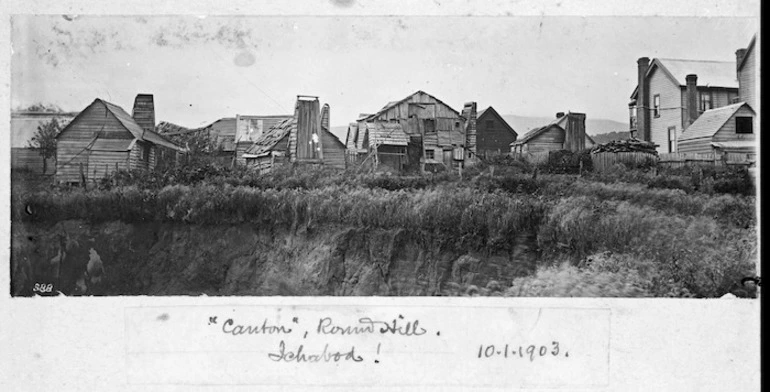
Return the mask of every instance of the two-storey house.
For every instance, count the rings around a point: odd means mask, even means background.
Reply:
[[[632,93],[629,105],[630,119],[630,129],[632,136],[658,145],[657,149],[659,153],[676,152],[678,139],[684,130],[697,119],[699,115],[708,110],[729,105],[737,99],[739,93],[734,62],[668,59],[656,58],[651,61],[646,56],[637,60],[637,87]]]

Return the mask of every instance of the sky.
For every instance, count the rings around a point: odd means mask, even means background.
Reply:
[[[480,109],[493,105],[500,114],[552,117],[557,111],[583,111],[590,117],[627,122],[627,103],[636,83],[636,59],[640,57],[735,61],[735,50],[746,46],[759,28],[759,18],[623,16],[273,16],[107,16],[13,15],[11,19],[11,108],[21,108],[37,103],[55,104],[67,111],[80,111],[98,97],[114,103],[130,112],[136,93],[154,93],[157,121],[168,121],[187,127],[196,127],[239,114],[265,115],[292,114],[296,95],[314,95],[330,105],[332,126],[344,125],[355,120],[359,113],[373,113],[389,102],[423,89],[459,111],[465,102],[476,101]]]

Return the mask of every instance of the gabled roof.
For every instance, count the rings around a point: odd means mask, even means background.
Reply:
[[[689,73],[697,75],[697,85],[708,87],[738,88],[738,85],[734,62],[698,60],[672,59],[668,58],[654,58],[650,64],[644,77],[649,77],[655,68],[659,68],[674,83],[682,87],[686,86],[686,77]],[[632,99],[636,98],[638,91],[638,85],[631,94]]]
[[[497,117],[500,122],[504,125],[507,130],[515,136],[519,136],[515,131],[504,119],[492,106],[477,113],[477,121],[481,121],[482,117],[488,115]]]
[[[434,100],[450,109],[460,117],[463,117],[459,112],[436,97],[421,90],[419,90],[416,92],[411,94],[400,100],[396,101],[391,101],[376,113],[368,115],[364,117],[359,117],[358,121],[369,120],[374,118],[383,113],[391,108],[404,102],[408,100],[412,97],[419,94],[424,94],[434,99]]]
[[[741,61],[737,66],[738,70],[741,70],[745,64],[749,55],[754,49],[756,39],[756,35],[755,33],[746,49],[746,51],[744,56]]]
[[[568,116],[566,113],[564,116],[555,119],[550,123],[546,125],[531,130],[525,134],[519,139],[511,143],[510,145],[516,145],[523,144],[535,137],[545,132],[549,129],[554,126],[558,126],[559,128],[564,129],[564,125]]]
[[[108,112],[112,114],[118,121],[135,139],[149,142],[183,152],[183,148],[168,140],[154,131],[142,129],[131,116],[120,107],[104,100],[97,98],[89,107],[99,103],[104,106]],[[67,129],[77,122],[77,119],[88,110],[83,110],[64,128],[60,134],[64,133]]]
[[[270,153],[280,141],[289,135],[292,129],[296,127],[296,122],[293,117],[284,120],[278,123],[260,135],[250,148],[246,150],[245,154],[252,155],[256,157],[264,156]]]
[[[688,127],[683,132],[680,141],[702,138],[710,138],[741,108],[745,105],[750,110],[755,113],[744,101],[738,103],[705,111]]]

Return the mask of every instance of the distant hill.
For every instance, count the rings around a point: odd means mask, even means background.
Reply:
[[[595,135],[609,134],[614,133],[621,135],[626,134],[620,138],[624,139],[628,138],[628,124],[613,120],[592,118],[588,117],[586,120],[586,132],[598,143],[603,143],[596,139]],[[544,117],[536,117],[513,115],[504,115],[502,116],[510,126],[514,128],[518,135],[522,136],[530,130],[534,129],[552,122],[556,118]],[[340,125],[338,126],[331,126],[331,132],[335,134],[344,144],[347,133],[347,125]]]
[[[555,120],[555,117],[536,117],[513,115],[504,115],[502,116],[511,127],[517,132],[519,136],[523,135],[529,131],[547,124]],[[595,135],[613,132],[627,132],[628,128],[628,124],[612,120],[586,117],[586,133],[590,135]]]

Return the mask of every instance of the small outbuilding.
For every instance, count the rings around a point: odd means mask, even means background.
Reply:
[[[582,151],[592,148],[596,143],[586,134],[585,125],[586,114],[582,113],[567,112],[569,113],[558,112],[556,116],[556,119],[547,125],[531,130],[519,139],[510,144],[511,152],[515,154],[534,153],[562,150],[568,150],[574,152]]]
[[[756,154],[756,137],[754,132],[755,112],[745,101],[730,105],[705,111],[683,132],[677,144],[677,152],[686,153],[708,153],[717,152],[721,153]]]
[[[488,157],[493,155],[506,154],[509,152],[511,143],[516,142],[518,134],[515,131],[495,109],[491,106],[477,113],[475,138],[476,153],[482,157]]]
[[[153,96],[149,94],[138,94],[135,100],[132,116],[118,106],[98,98],[76,116],[57,136],[56,181],[67,183],[81,183],[85,180],[96,180],[118,169],[129,170],[153,170],[159,166],[174,164],[177,160],[179,154],[185,152],[183,148],[155,132],[155,120]]]

